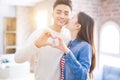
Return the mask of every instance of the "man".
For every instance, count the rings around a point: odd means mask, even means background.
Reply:
[[[61,51],[55,48],[48,46],[41,47],[41,44],[39,43],[43,42],[43,43],[47,40],[41,40],[41,31],[37,30],[38,31],[33,32],[33,34],[31,35],[26,43],[27,44],[22,45],[22,48],[18,48],[15,54],[15,61],[19,63],[23,62],[28,61],[35,55],[37,54],[37,60],[35,74],[35,80],[60,80],[60,60],[63,54],[62,55]],[[66,43],[67,44],[69,40],[69,34],[67,34],[67,30],[62,26],[65,26],[66,25],[70,17],[71,9],[72,11],[71,1],[69,0],[58,0],[54,3],[53,10],[53,15],[52,13],[54,21],[53,25],[52,25],[45,30],[47,30],[51,32],[53,34],[58,36],[62,36],[64,40]],[[51,37],[50,39],[49,37],[48,42],[52,42],[54,41]],[[41,26],[42,28],[42,25]]]

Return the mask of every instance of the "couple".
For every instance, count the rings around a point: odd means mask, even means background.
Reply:
[[[15,54],[15,61],[19,63],[31,60],[35,54],[36,56],[37,54],[36,61],[35,76],[35,80],[86,80],[88,79],[87,77],[89,73],[91,75],[95,67],[95,57],[94,44],[93,37],[94,39],[93,33],[94,27],[94,23],[93,19],[86,14],[82,12],[80,12],[71,19],[69,21],[70,14],[72,9],[71,2],[70,0],[58,0],[54,3],[53,10],[53,14],[54,24],[45,30],[46,31],[41,32],[38,30],[33,33],[25,44],[20,48],[18,48]],[[51,42],[53,42],[54,39],[57,39],[59,43],[57,45],[53,45]],[[64,66],[60,66],[60,62],[63,58],[65,61]],[[70,31],[71,40],[70,42],[69,32]],[[66,25],[66,29],[62,26]],[[67,48],[68,41],[69,43],[68,47]],[[67,30],[68,28],[69,30],[68,32]]]

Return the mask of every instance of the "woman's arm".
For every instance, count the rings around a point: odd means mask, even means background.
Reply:
[[[78,59],[74,56],[75,52],[74,54],[69,48],[68,49],[61,37],[58,37],[59,43],[59,45],[55,46],[57,48],[64,52],[66,55],[64,57],[66,61],[66,65],[67,64],[74,75],[75,76],[75,80],[86,80],[88,72],[89,72],[91,64],[92,55],[92,51],[91,46],[87,44],[88,45],[84,45],[87,43],[82,42],[79,44],[83,44],[81,48],[81,46],[77,47],[79,49],[78,52],[78,57],[77,55]]]
[[[76,58],[72,52],[73,51],[71,51],[65,55],[66,64],[67,64],[74,75],[75,76],[75,80],[86,80],[87,76],[88,73],[91,65],[92,53],[91,47],[87,45],[83,46],[79,51],[78,54],[77,58],[78,56],[78,59]]]

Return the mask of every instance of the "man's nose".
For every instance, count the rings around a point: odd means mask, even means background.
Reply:
[[[65,14],[63,12],[60,16],[61,18],[65,18]]]

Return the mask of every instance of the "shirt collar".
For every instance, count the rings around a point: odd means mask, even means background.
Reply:
[[[76,40],[71,40],[68,45],[69,46],[73,46],[77,44],[79,43],[77,42],[81,42],[79,40],[75,39]]]

